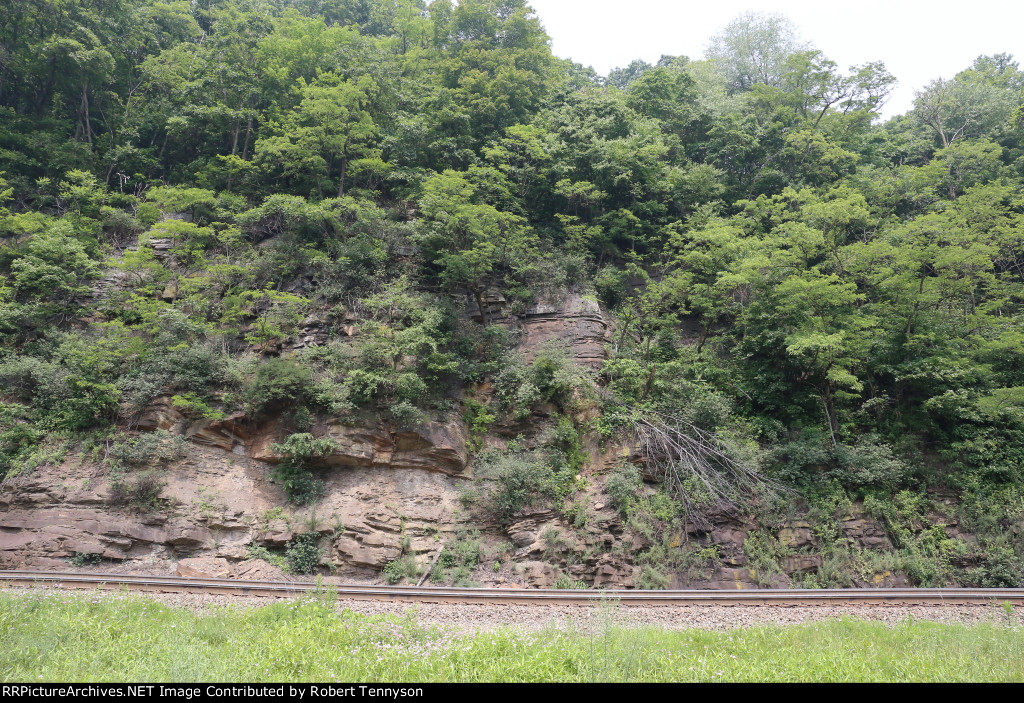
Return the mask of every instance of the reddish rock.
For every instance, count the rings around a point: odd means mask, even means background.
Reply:
[[[281,580],[286,575],[280,568],[260,559],[251,559],[235,565],[232,569],[230,577],[245,580]]]
[[[822,565],[822,557],[818,555],[803,554],[784,558],[782,566],[784,571],[788,574],[804,574],[814,572]]]
[[[859,546],[866,549],[892,549],[892,544],[885,532],[875,521],[858,517],[851,517],[843,521],[841,529],[844,537],[851,539]]]
[[[525,333],[520,346],[529,361],[539,348],[552,341],[567,345],[576,362],[596,369],[602,366],[606,358],[606,345],[611,341],[610,326],[596,300],[572,292],[559,301],[541,302],[526,310],[519,318],[519,324]]]
[[[778,539],[781,544],[796,549],[809,546],[816,546],[817,541],[810,528],[810,524],[804,521],[792,521],[779,531],[778,535]]]
[[[197,578],[228,578],[232,573],[231,567],[226,559],[210,557],[199,557],[179,560],[175,572],[179,576]]]
[[[535,561],[528,561],[516,566],[521,581],[528,587],[537,588],[550,588],[554,586],[557,580],[557,573],[555,569],[552,565],[545,562]]]
[[[428,422],[409,430],[393,430],[381,425],[373,427],[352,427],[336,423],[326,425],[321,435],[332,439],[336,447],[331,453],[315,461],[325,467],[373,467],[433,471],[454,475],[464,474],[469,461],[467,433],[461,419],[447,423]],[[280,422],[274,421],[254,432],[247,446],[247,456],[259,461],[276,464],[284,458],[272,447],[286,438],[287,430]]]
[[[614,589],[629,588],[634,586],[637,568],[630,564],[622,557],[615,557],[609,554],[602,554],[597,558],[593,574],[593,587]]]
[[[156,397],[138,416],[134,425],[140,430],[145,431],[165,430],[178,434],[183,434],[186,421],[179,409],[173,406],[170,395]]]

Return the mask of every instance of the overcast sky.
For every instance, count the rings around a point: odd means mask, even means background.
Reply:
[[[662,54],[685,55],[693,59],[702,57],[709,38],[736,16],[746,11],[777,12],[786,15],[799,28],[802,39],[808,40],[842,67],[881,59],[900,82],[883,111],[886,117],[904,112],[912,106],[914,91],[936,77],[949,77],[969,66],[978,55],[1008,52],[1024,63],[1024,2],[1011,0],[978,0],[954,3],[947,0],[860,0],[842,3],[819,0],[704,0],[697,2],[685,0],[529,0],[552,38],[554,54],[594,67],[601,75],[638,57],[653,64]]]

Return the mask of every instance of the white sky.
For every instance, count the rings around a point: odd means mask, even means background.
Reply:
[[[953,76],[982,54],[1011,53],[1024,65],[1024,2],[1011,0],[975,0],[955,3],[948,0],[858,0],[852,3],[820,0],[610,0],[529,0],[552,38],[554,54],[595,68],[600,75],[639,58],[654,64],[663,53],[701,59],[709,38],[735,17],[746,11],[775,12],[786,15],[798,28],[802,39],[809,41],[843,68],[877,59],[900,81],[883,112],[888,117],[910,109],[915,91],[934,78]]]

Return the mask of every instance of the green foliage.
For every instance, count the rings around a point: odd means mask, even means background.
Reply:
[[[818,432],[810,431],[787,443],[779,443],[772,452],[773,471],[788,483],[794,485],[807,485],[817,482],[827,483],[834,480],[850,488],[875,487],[894,489],[906,485],[911,478],[911,468],[893,452],[892,447],[879,440],[876,435],[866,435],[859,438],[853,446],[842,445],[830,446],[828,439]]]
[[[466,410],[464,418],[469,428],[474,451],[480,450],[481,440],[486,433],[491,424],[495,422],[496,416],[490,413],[488,406],[473,399],[467,399],[464,403]]]
[[[180,459],[185,455],[186,439],[180,435],[175,435],[165,430],[158,430],[152,432],[140,434],[134,437],[126,436],[117,436],[109,446],[107,454],[109,460],[132,466],[157,465],[164,465]]]
[[[100,554],[90,553],[76,552],[69,560],[71,564],[76,567],[91,566],[102,563],[102,557]]]
[[[109,474],[110,484],[110,501],[116,505],[124,505],[137,512],[156,512],[162,510],[165,506],[165,501],[161,498],[161,494],[166,484],[156,470],[147,470],[128,474],[121,468],[112,468]]]
[[[495,394],[504,409],[509,412],[517,419],[528,417],[532,410],[541,403],[551,403],[564,411],[575,409],[579,400],[591,390],[592,379],[587,369],[575,364],[568,350],[553,342],[537,350],[531,363],[526,364],[522,358],[514,355],[507,358],[504,366],[494,377]]]
[[[534,449],[480,460],[493,479],[484,501],[502,521],[533,501],[550,501],[577,522],[587,518],[576,497],[586,431],[610,445],[652,412],[697,429],[787,486],[815,496],[888,497],[942,484],[957,491],[974,514],[977,499],[1024,483],[1024,384],[1021,255],[1024,226],[1024,74],[1009,54],[983,55],[961,73],[924,85],[907,115],[877,119],[894,79],[879,61],[843,71],[780,16],[747,13],[712,38],[705,61],[665,55],[655,66],[639,60],[604,77],[554,57],[540,20],[522,0],[165,3],[146,0],[8,2],[0,35],[0,388],[0,472],[8,476],[56,460],[75,435],[134,426],[154,399],[166,398],[190,420],[219,420],[242,409],[257,423],[283,416],[301,436],[324,416],[409,429],[462,408],[476,452],[488,434],[528,424]],[[886,519],[920,581],[1010,582],[1022,554],[1009,525],[984,523],[984,559],[905,524],[905,504]],[[618,471],[605,482],[614,507],[649,533],[677,520],[673,500]],[[289,455],[277,474],[294,501],[315,502],[324,487],[307,466],[317,457]],[[549,333],[532,322],[558,314],[572,345],[535,342]],[[609,343],[600,375],[577,363],[601,339]],[[117,439],[112,448],[121,471],[146,449]],[[685,501],[709,503],[709,491],[689,481]],[[867,558],[835,553],[833,574]],[[512,352],[523,328],[531,344]],[[614,325],[598,322],[597,300]]]
[[[316,438],[308,433],[290,434],[283,442],[271,445],[272,450],[283,455],[283,459],[275,468],[272,474],[273,478],[282,485],[289,499],[297,505],[309,505],[317,502],[323,497],[325,490],[325,483],[315,476],[308,466],[313,460],[330,454],[337,446],[331,438]]]
[[[586,590],[588,586],[585,581],[577,580],[572,579],[568,574],[560,574],[555,583],[553,588],[567,590]]]
[[[489,515],[503,523],[508,523],[517,512],[544,499],[553,500],[559,503],[581,486],[575,468],[566,461],[566,456],[556,447],[548,447],[531,451],[512,449],[506,451],[488,450],[477,456],[478,475],[482,479],[484,492],[480,507]]]
[[[299,574],[308,574],[314,572],[324,557],[324,552],[319,546],[319,535],[312,533],[298,534],[286,544],[285,559],[290,571]]]
[[[388,562],[382,570],[382,576],[387,583],[394,585],[407,578],[413,579],[418,575],[414,561],[408,556]]]
[[[277,358],[266,361],[258,367],[254,376],[248,383],[244,391],[244,395],[248,408],[255,414],[266,412],[285,405],[304,403],[312,394],[312,374],[308,369],[290,360]]]
[[[479,532],[462,530],[456,533],[455,538],[445,545],[431,572],[431,581],[436,582],[449,582],[458,587],[472,587],[478,585],[470,579],[472,571],[480,564],[482,552]]]
[[[641,572],[636,584],[637,588],[643,590],[663,590],[667,589],[670,583],[669,577],[662,568],[656,565],[648,564],[642,567]]]
[[[608,495],[612,506],[621,513],[625,513],[631,503],[638,495],[642,486],[642,477],[640,469],[631,464],[618,464],[607,476],[605,482],[605,491]]]
[[[264,546],[251,544],[246,547],[247,559],[260,559],[281,569],[285,572],[290,568],[287,561],[283,555],[279,553],[272,552]]]

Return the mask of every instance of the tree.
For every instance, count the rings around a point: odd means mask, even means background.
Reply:
[[[55,310],[61,309],[75,297],[89,290],[84,282],[100,273],[97,264],[89,256],[84,245],[72,236],[70,223],[61,222],[33,237],[11,263],[12,287],[20,301],[38,301]]]
[[[1007,55],[979,57],[972,68],[962,72],[951,80],[937,79],[916,94],[913,116],[933,131],[944,149],[958,140],[975,137],[992,136],[1007,126],[1011,113],[1021,103],[1024,75]]]
[[[326,181],[336,178],[338,197],[342,197],[354,163],[361,159],[379,159],[381,151],[374,146],[379,130],[366,108],[372,83],[367,77],[354,83],[329,74],[302,88],[302,99],[299,105],[280,125],[277,136],[262,138],[257,144],[257,162],[274,168],[286,182],[294,184],[308,183],[315,191],[326,190]]]
[[[487,324],[488,318],[483,296],[489,276],[500,266],[508,266],[516,257],[525,254],[528,238],[528,232],[521,217],[502,211],[487,203],[476,202],[477,188],[461,174],[448,170],[430,178],[424,183],[420,203],[424,217],[424,230],[418,237],[427,260],[435,269],[442,284],[451,287],[461,287],[474,297],[483,322]]]
[[[749,90],[756,83],[780,88],[786,69],[786,63],[792,55],[807,48],[807,44],[799,39],[796,29],[792,22],[782,15],[747,12],[733,20],[720,32],[711,38],[706,54],[726,80],[731,92],[741,92]]]

